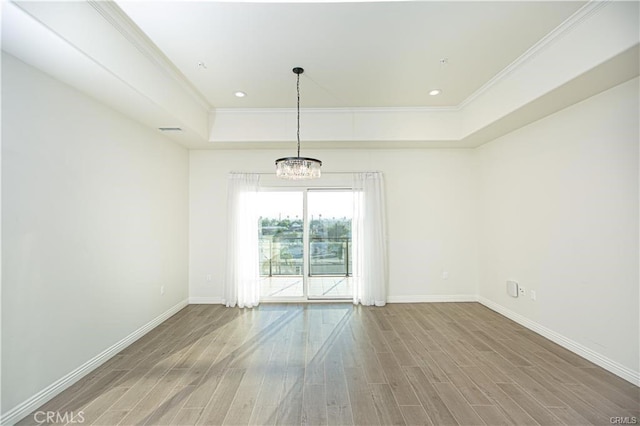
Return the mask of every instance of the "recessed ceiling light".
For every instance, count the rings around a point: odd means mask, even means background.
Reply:
[[[430,91],[429,90],[429,95],[434,96],[438,95],[442,92],[441,91],[440,89],[434,89]]]
[[[239,98],[245,97],[246,95],[246,93],[241,91],[238,91],[234,93],[235,96]]]

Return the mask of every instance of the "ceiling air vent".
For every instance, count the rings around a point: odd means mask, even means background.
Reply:
[[[182,130],[181,128],[177,127],[160,127],[159,130],[165,132],[173,132],[171,131],[177,132],[181,132]]]

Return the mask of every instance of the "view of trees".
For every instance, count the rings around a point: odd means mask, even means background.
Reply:
[[[275,238],[302,238],[303,228],[303,220],[298,218],[292,219],[288,217],[282,219],[261,217],[259,220],[259,231],[261,237],[271,235]],[[316,219],[311,218],[310,225],[310,238],[314,239],[329,238],[333,239],[340,238],[351,238],[351,219],[345,218],[334,218],[328,219],[321,216]]]
[[[259,233],[261,244],[261,271],[263,275],[284,275],[299,274],[302,268],[303,244],[303,221],[299,218],[276,218],[260,217],[259,222]],[[351,218],[324,218],[320,215],[317,219],[312,217],[309,223],[310,253],[310,265],[312,274],[332,275],[348,275],[350,266],[348,258],[350,249],[351,231]]]

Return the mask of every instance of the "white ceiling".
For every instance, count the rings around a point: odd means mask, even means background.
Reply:
[[[261,108],[290,107],[295,105],[295,76],[291,71],[295,65],[306,69],[301,83],[303,105],[309,107],[405,107],[458,105],[584,5],[585,1],[443,2],[439,1],[307,3],[185,2],[144,2],[118,1],[119,5],[135,23],[205,97],[212,106],[225,108],[242,107]],[[429,96],[428,91],[434,88],[443,90],[440,96]],[[239,100],[234,95],[234,91],[245,91],[248,96]],[[440,63],[443,58],[449,59],[445,66]]]
[[[301,79],[302,139],[306,147],[326,148],[433,147],[474,147],[639,75],[640,1],[628,1],[328,1],[128,1],[2,1],[2,50],[74,87],[151,128],[179,127],[183,130],[165,135],[190,148],[287,148],[295,137],[295,65],[306,69]],[[427,94],[433,87],[443,90],[439,97]],[[236,90],[248,93],[243,99],[233,96]]]

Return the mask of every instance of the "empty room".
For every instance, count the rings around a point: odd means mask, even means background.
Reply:
[[[615,425],[640,423],[640,1],[86,1],[5,1],[1,5],[1,273],[0,425]]]

